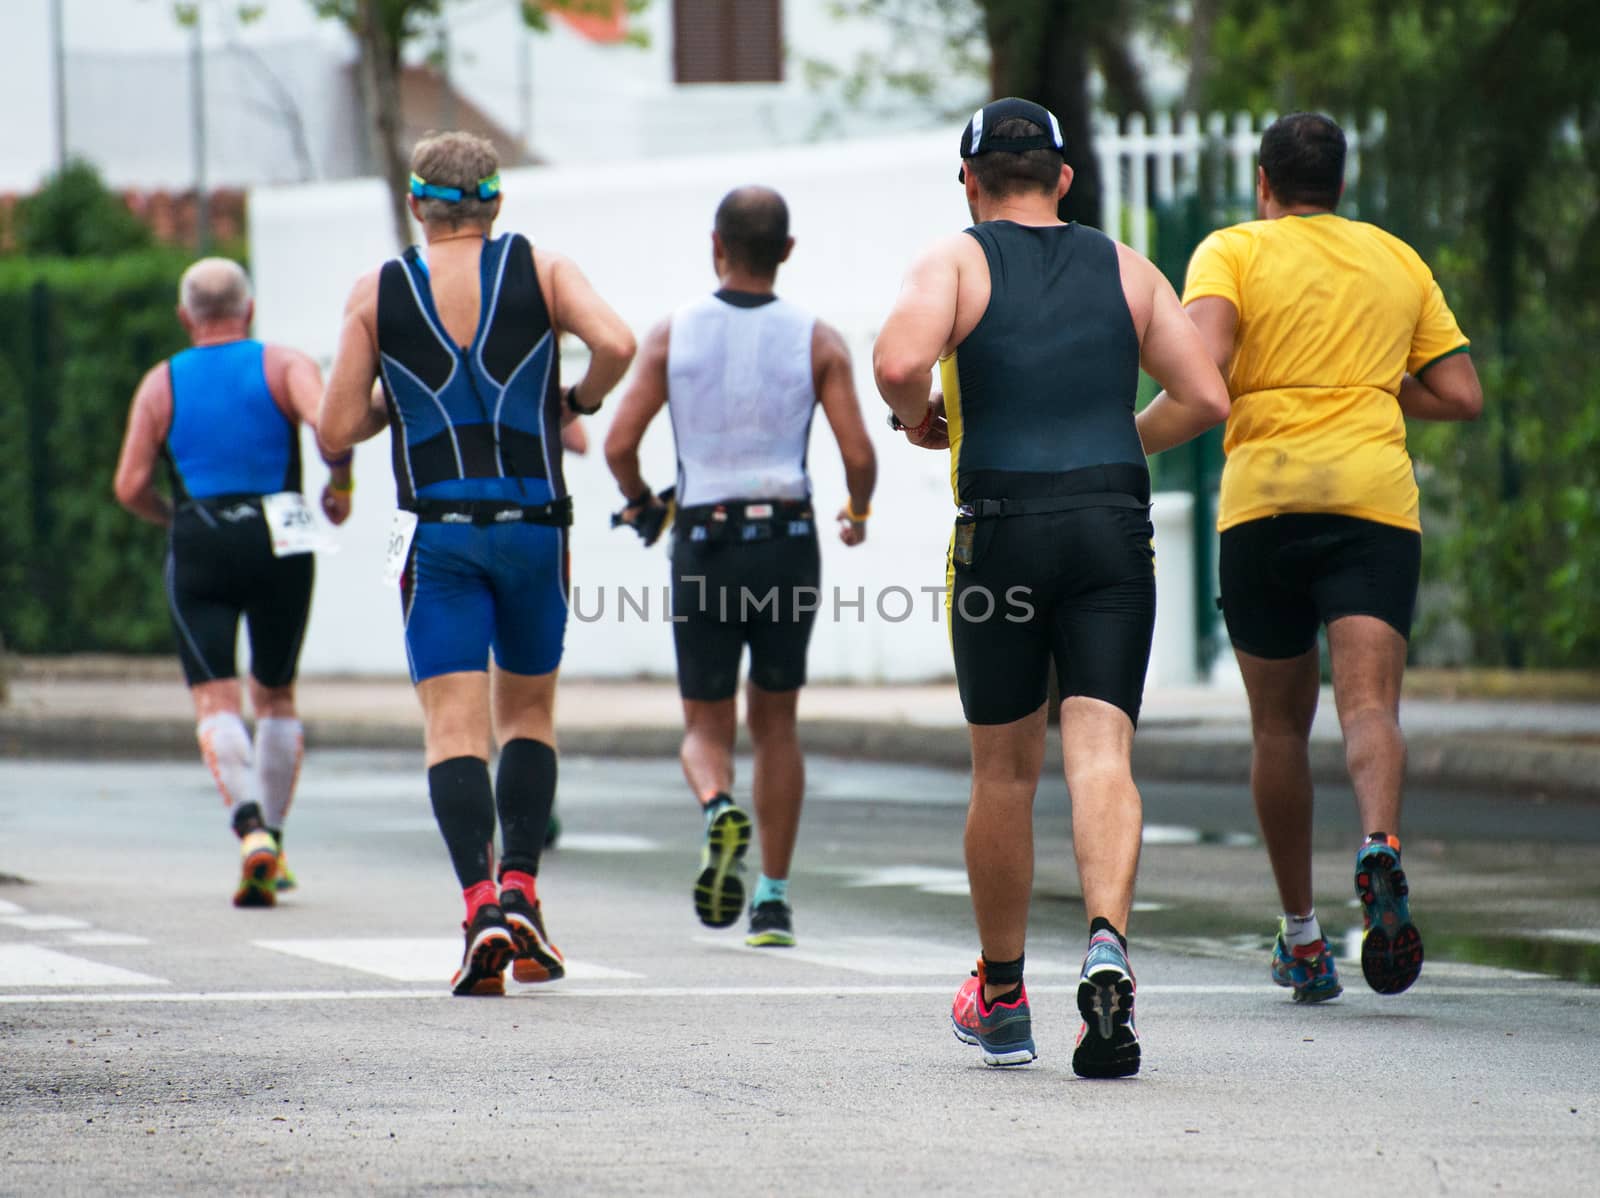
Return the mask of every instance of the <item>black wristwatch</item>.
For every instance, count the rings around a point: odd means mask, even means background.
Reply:
[[[893,411],[888,414],[888,424],[892,431],[897,432],[902,432],[907,428]]]
[[[573,384],[565,390],[565,404],[574,413],[581,416],[589,416],[595,414],[599,409],[599,404],[592,408],[586,408],[577,403],[577,385]]]

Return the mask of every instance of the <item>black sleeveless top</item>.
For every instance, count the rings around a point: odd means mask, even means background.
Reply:
[[[1122,287],[1115,243],[1100,232],[1077,224],[1037,227],[995,220],[965,230],[982,245],[990,271],[991,301],[979,323],[941,367],[952,448],[952,481],[959,504],[981,499],[1018,499],[1095,492],[1123,493],[1148,502],[1149,472],[1133,418],[1141,349]]]

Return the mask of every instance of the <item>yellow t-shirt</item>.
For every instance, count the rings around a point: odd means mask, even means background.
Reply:
[[[1218,529],[1285,512],[1334,512],[1419,531],[1418,495],[1397,397],[1403,373],[1416,373],[1469,345],[1426,265],[1408,244],[1376,227],[1328,213],[1249,222],[1214,232],[1197,248],[1189,264],[1183,303],[1210,295],[1230,300],[1239,314],[1228,384],[1233,403],[1225,430],[1225,454],[1218,518]]]

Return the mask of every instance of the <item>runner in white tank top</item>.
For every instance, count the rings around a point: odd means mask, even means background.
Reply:
[[[628,503],[623,519],[641,529],[659,528],[665,512],[639,471],[638,447],[650,423],[665,405],[671,418],[678,459],[672,558],[674,633],[686,728],[681,757],[686,778],[705,815],[705,840],[693,898],[701,922],[719,928],[735,923],[745,904],[740,862],[751,840],[751,820],[732,800],[737,681],[743,648],[750,647],[746,716],[755,754],[752,796],[759,826],[762,872],[751,900],[748,944],[759,947],[794,945],[788,881],[804,786],[804,766],[795,735],[796,699],[805,679],[806,652],[820,594],[818,546],[806,457],[812,418],[820,404],[843,457],[850,500],[839,514],[841,539],[850,546],[862,544],[877,468],[856,395],[848,352],[838,332],[773,293],[776,271],[792,249],[786,205],[774,190],[746,186],[728,194],[718,208],[712,242],[720,290],[681,308],[649,334],[606,442],[606,458]]]

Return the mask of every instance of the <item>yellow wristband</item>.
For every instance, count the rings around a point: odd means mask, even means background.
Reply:
[[[862,523],[869,519],[871,515],[871,508],[869,503],[867,511],[858,515],[854,512],[852,504],[847,502],[845,509],[845,516],[853,523]]]
[[[352,476],[343,486],[331,480],[328,485],[330,490],[338,494],[345,495],[352,494],[355,487],[354,481]]]

